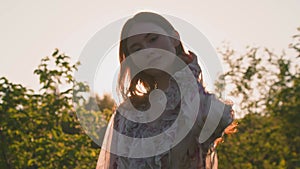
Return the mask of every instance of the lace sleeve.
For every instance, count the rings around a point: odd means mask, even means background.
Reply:
[[[211,93],[207,92],[203,86],[202,77],[202,72],[197,60],[197,56],[194,53],[190,52],[190,55],[192,55],[193,60],[188,66],[191,70],[192,71],[194,76],[197,80],[198,89],[200,97],[200,105],[199,109],[197,122],[204,132],[208,129],[213,127],[216,126],[215,130],[212,135],[208,138],[206,142],[210,144],[217,138],[221,136],[226,127],[230,125],[231,124],[233,120],[232,107],[232,103],[228,102],[225,102],[216,97],[216,95]]]

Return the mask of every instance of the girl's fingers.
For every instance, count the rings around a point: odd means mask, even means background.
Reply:
[[[179,57],[187,64],[189,64],[193,62],[197,62],[197,56],[192,52],[190,51],[186,54],[180,55]]]
[[[186,55],[180,55],[179,57],[187,64],[191,63],[192,60],[190,59],[189,55],[185,54]]]
[[[237,131],[238,123],[237,122],[233,122],[225,129],[224,133],[225,131],[225,134],[232,134],[237,132],[238,130]]]

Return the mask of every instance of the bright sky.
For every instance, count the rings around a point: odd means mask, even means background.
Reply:
[[[17,0],[7,1],[1,0],[0,3],[0,42],[1,50],[0,77],[5,76],[11,81],[15,83],[20,83],[30,88],[38,89],[38,78],[33,74],[33,70],[38,66],[41,58],[52,53],[56,47],[70,56],[76,61],[88,40],[99,30],[110,23],[126,16],[131,16],[141,10],[148,10],[177,17],[182,19],[190,23],[199,29],[211,42],[216,47],[220,46],[222,41],[227,41],[231,43],[234,48],[244,50],[246,45],[264,46],[279,51],[287,47],[292,35],[296,34],[296,28],[300,26],[300,0],[275,1],[269,0],[254,0],[242,1],[238,0],[218,1],[185,0],[183,1],[165,0],[161,1],[153,0],[125,0],[119,1],[115,0],[103,1],[75,1],[67,0],[61,1],[57,0],[47,1],[30,0],[26,1]],[[111,61],[115,65],[117,65],[117,55],[108,55],[114,57]],[[109,90],[109,83],[99,92]],[[114,66],[111,73],[117,69]]]

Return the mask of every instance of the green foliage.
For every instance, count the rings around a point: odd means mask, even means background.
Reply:
[[[284,53],[277,55],[269,50],[261,48],[248,48],[246,54],[242,55],[236,54],[234,50],[224,47],[221,52],[229,66],[229,71],[222,76],[216,86],[219,87],[219,91],[226,88],[223,82],[234,84],[230,86],[231,91],[229,95],[236,98],[240,101],[239,106],[245,116],[239,120],[239,132],[233,135],[225,136],[225,142],[218,147],[219,163],[219,168],[250,168],[256,169],[265,168],[267,169],[300,168],[300,134],[299,130],[300,108],[300,76],[299,61],[300,51],[299,49],[300,35],[294,35],[295,42],[291,43],[289,48],[294,49],[295,56],[289,56]]]
[[[281,130],[280,119],[271,118],[257,114],[249,114],[239,121],[239,130],[238,134],[225,136],[225,142],[218,147],[219,163],[220,168],[255,168],[259,169],[264,168],[273,169],[278,168],[287,168],[286,163],[289,162],[287,155],[290,151],[286,143],[289,138],[284,135],[282,135]]]
[[[84,132],[79,123],[73,105],[86,102],[78,93],[88,91],[88,87],[82,83],[76,82],[73,76],[74,71],[76,71],[79,63],[71,64],[68,56],[61,54],[56,49],[52,56],[43,58],[40,65],[33,73],[38,74],[41,86],[39,93],[34,93],[34,91],[27,89],[21,85],[11,83],[4,77],[0,79],[0,138],[1,142],[0,153],[0,168],[89,168],[96,165],[99,149],[95,149],[94,143]],[[111,107],[107,107],[106,114],[111,114]],[[91,111],[85,111],[86,114],[91,114]],[[78,105],[78,109],[82,108]],[[62,91],[58,90],[65,89]]]
[[[0,168],[95,168],[100,148],[92,140],[98,142],[106,124],[112,113],[114,103],[109,95],[97,96],[86,101],[81,93],[89,90],[85,84],[76,81],[73,75],[79,64],[71,64],[69,57],[55,50],[51,57],[46,57],[42,59],[41,63],[34,72],[39,78],[41,86],[38,93],[19,84],[14,84],[4,77],[0,78]],[[233,49],[226,47],[220,50],[229,69],[220,79],[216,85],[219,91],[230,89],[229,95],[237,99],[239,108],[245,116],[239,120],[238,134],[225,136],[225,142],[218,147],[219,163],[219,168],[250,168],[256,169],[264,168],[269,169],[300,168],[300,132],[299,127],[300,111],[300,71],[299,67],[300,47],[300,35],[294,35],[294,42],[289,45],[296,52],[294,57],[283,53],[279,55],[265,48],[247,48],[245,54],[239,55]],[[225,82],[231,85],[225,87]],[[76,104],[76,109],[72,106]]]

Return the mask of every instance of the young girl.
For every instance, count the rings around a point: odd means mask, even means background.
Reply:
[[[215,153],[215,140],[221,137],[226,127],[232,123],[233,119],[233,113],[231,104],[221,102],[212,94],[205,91],[202,82],[202,73],[197,61],[197,56],[191,52],[186,53],[184,49],[178,33],[170,23],[163,17],[157,14],[149,12],[140,12],[126,22],[122,29],[119,53],[119,60],[121,64],[118,83],[118,91],[123,100],[123,102],[114,113],[110,121],[104,140],[97,164],[97,169],[108,168],[128,168],[132,169],[143,168],[155,169],[174,168],[183,169],[187,168],[192,169],[213,168],[217,167],[217,161]],[[214,132],[204,141],[199,141],[199,137],[209,113],[221,114],[221,118]],[[155,137],[161,133],[167,133],[162,140],[152,142],[146,142],[146,138]],[[191,109],[194,105],[195,101],[197,101],[196,115],[194,117]],[[190,129],[182,136],[177,132],[184,128]],[[156,113],[162,110],[161,116]],[[151,147],[146,151],[143,147]],[[192,83],[196,81],[196,88]],[[145,121],[146,113],[150,113],[147,117]],[[173,141],[180,138],[179,142]],[[144,119],[143,123],[138,120]],[[120,136],[125,134],[125,138]],[[136,138],[131,140],[127,138]],[[161,94],[163,91],[164,97]]]

